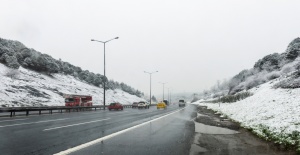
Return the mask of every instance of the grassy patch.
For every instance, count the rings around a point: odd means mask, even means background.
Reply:
[[[241,124],[242,127],[253,133],[259,137],[260,138],[274,143],[280,148],[287,150],[296,150],[296,154],[300,155],[300,132],[298,131],[293,131],[292,133],[288,134],[286,134],[282,132],[280,133],[276,132],[272,132],[268,126],[261,124],[256,127],[253,127],[245,126]],[[230,121],[236,121],[234,120],[230,119],[232,120]],[[229,119],[231,118],[229,117],[228,117]],[[215,112],[217,112],[216,110]]]
[[[284,146],[285,149],[295,149],[296,147],[297,154],[300,154],[300,132],[296,131],[293,131],[293,132],[289,134],[279,133],[272,132],[267,126],[260,124],[257,129],[253,129],[253,132],[261,138],[262,138],[268,141],[272,141],[276,144],[278,144]]]

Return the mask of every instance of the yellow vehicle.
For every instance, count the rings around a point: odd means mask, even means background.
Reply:
[[[167,106],[164,102],[160,102],[158,103],[157,104],[157,109],[163,108],[164,109],[168,108],[167,107]]]

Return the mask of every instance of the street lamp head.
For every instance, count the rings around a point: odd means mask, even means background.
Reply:
[[[91,39],[91,41],[96,41],[93,39]]]
[[[157,70],[156,72],[158,72]]]
[[[119,37],[114,38],[117,39],[119,39]]]

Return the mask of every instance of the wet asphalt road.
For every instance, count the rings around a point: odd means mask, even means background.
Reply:
[[[194,125],[192,119],[195,109],[193,105],[188,106],[180,111],[178,105],[172,105],[166,110],[157,110],[155,106],[148,109],[125,109],[122,111],[105,111],[101,110],[97,111],[77,112],[49,115],[7,118],[0,117],[0,146],[1,154],[54,154],[114,133],[160,117],[169,113],[179,110],[179,111],[165,117],[126,132],[106,140],[101,143],[97,143],[93,145],[79,150],[72,154],[107,154],[111,155],[118,154],[126,155],[143,154],[154,154],[158,155],[163,154],[189,154],[189,150],[192,142],[194,131]]]

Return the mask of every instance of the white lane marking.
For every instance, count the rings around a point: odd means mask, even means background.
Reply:
[[[104,119],[92,121],[82,123],[74,124],[63,126],[51,128],[45,129],[43,131],[55,130],[56,129],[64,128],[68,127],[81,125],[86,124],[97,122],[108,120],[111,118],[106,118],[108,119]]]
[[[28,120],[26,119],[14,119],[10,120],[6,120],[0,121],[1,122],[16,121],[23,120]]]
[[[95,112],[85,112],[81,114],[91,114],[104,113],[101,111],[97,111]]]
[[[70,118],[63,118],[65,119],[61,119],[49,120],[44,121],[32,122],[26,123],[14,124],[1,126],[0,127],[1,128],[5,127],[18,126],[22,125],[35,124],[48,122],[59,121],[68,119]]]
[[[177,112],[186,108],[186,107],[183,108],[170,113],[164,115],[160,117],[154,119],[137,125],[114,133],[103,137],[89,142],[69,149],[55,154],[53,155],[64,155],[69,154],[73,152],[77,151],[90,146],[100,142],[111,138],[126,132],[142,126],[154,121],[158,120],[173,114]]]
[[[82,113],[85,114],[91,114],[100,113],[105,114],[102,112],[90,112],[88,113]],[[105,113],[108,114],[118,114],[116,113]],[[124,113],[129,111],[123,111],[120,113]]]

